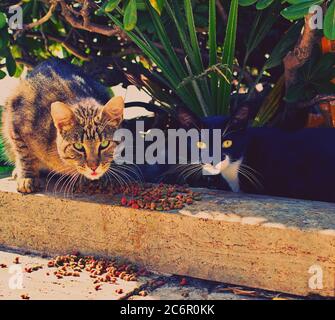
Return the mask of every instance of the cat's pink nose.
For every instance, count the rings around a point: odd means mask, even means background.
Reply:
[[[99,167],[96,165],[92,165],[94,166],[90,166],[90,168],[94,173],[97,169]]]

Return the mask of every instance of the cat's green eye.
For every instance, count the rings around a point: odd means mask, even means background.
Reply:
[[[232,140],[225,140],[223,143],[223,148],[228,148],[232,147],[233,143]]]
[[[203,149],[207,148],[207,146],[205,142],[199,141],[197,142],[197,146],[199,149]]]
[[[84,149],[84,145],[81,143],[76,143],[73,145],[75,149],[79,151],[83,151]]]
[[[105,140],[103,141],[102,141],[100,145],[101,149],[105,149],[106,148],[110,145],[110,141],[106,140]]]

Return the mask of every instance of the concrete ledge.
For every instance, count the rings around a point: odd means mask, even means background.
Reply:
[[[48,194],[23,196],[15,192],[15,182],[3,178],[0,182],[0,245],[40,251],[47,254],[68,253],[76,249],[82,253],[109,256],[120,256],[158,271],[183,275],[299,295],[315,294],[328,297],[335,297],[335,204],[225,193],[218,191],[204,191],[204,200],[177,212],[165,213],[130,209],[112,205],[112,200],[105,196],[90,196],[67,199]],[[313,289],[309,284],[312,274],[308,273],[313,265],[312,269],[321,271],[319,279],[323,289]]]

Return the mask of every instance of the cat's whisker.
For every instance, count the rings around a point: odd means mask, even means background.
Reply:
[[[192,170],[186,173],[184,176],[185,181],[202,170],[202,168],[201,167],[197,167]]]
[[[185,169],[181,171],[177,177],[177,181],[180,181],[180,178],[183,178],[185,181],[185,177],[189,175],[187,174],[194,171],[192,170],[196,170],[200,168],[199,167],[201,168],[201,165],[188,165]]]
[[[55,170],[49,171],[51,172],[47,175],[46,179],[46,183],[45,192],[47,192],[48,188],[48,187],[54,176],[61,174],[67,173],[66,172],[70,169],[66,168],[62,170],[57,171],[59,170]],[[49,177],[52,173],[52,175],[49,179]]]
[[[72,181],[69,186],[68,193],[72,195],[73,195],[74,191],[74,188],[80,176],[81,175],[77,173],[76,172],[75,177]]]
[[[74,182],[78,179],[79,175],[78,173],[74,173],[71,177],[71,178],[67,183],[66,187],[64,189],[64,197],[67,197],[68,194],[70,197],[70,193],[72,186],[73,182]]]
[[[60,193],[62,193],[63,192],[63,196],[66,197],[66,189],[68,185],[71,181],[73,177],[75,174],[76,173],[68,175],[66,179],[64,180],[59,192]],[[64,190],[64,192],[62,191]]]
[[[139,171],[136,167],[136,169],[131,167],[131,165],[127,165],[123,164],[121,165],[117,165],[117,167],[128,172],[133,173],[136,177],[136,178],[142,182],[143,182],[144,178],[141,171]]]
[[[64,174],[62,174],[56,182],[53,190],[53,194],[56,194],[57,192],[58,187],[61,182],[71,174],[77,171],[75,170],[77,169],[73,169],[73,170]]]
[[[113,171],[114,170],[109,169],[107,173],[111,175],[111,177],[115,179],[120,186],[124,186],[125,184],[123,179],[121,179],[117,172]],[[127,187],[127,184],[126,185]]]
[[[110,169],[110,172],[114,173],[114,175],[118,177],[126,187],[128,186],[127,181],[124,179],[123,178],[120,173],[121,173],[120,171],[116,171],[112,169]]]
[[[247,170],[251,171],[255,176],[256,178],[257,176],[261,179],[263,178],[262,174],[258,172],[258,171],[247,165],[242,163],[241,166],[241,167],[246,169]]]
[[[259,180],[250,172],[245,169],[241,168],[239,168],[238,172],[248,180],[255,186],[255,188],[260,190],[264,188],[263,187]]]
[[[263,177],[259,172],[255,170],[251,167],[247,165],[243,164],[241,164],[240,168],[248,172],[259,184],[259,185],[263,185],[260,182],[259,178],[262,179]]]
[[[131,176],[129,174],[122,170],[122,168],[118,168],[120,169],[118,172],[120,176],[124,175],[122,176],[126,179],[125,180],[129,181],[129,183],[135,182],[136,180]]]

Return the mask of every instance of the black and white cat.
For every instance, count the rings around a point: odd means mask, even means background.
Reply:
[[[185,183],[194,187],[206,187],[227,190],[235,192],[242,192],[331,202],[335,202],[335,129],[302,129],[294,131],[287,131],[276,128],[251,128],[247,126],[254,115],[254,105],[245,103],[231,117],[219,116],[200,118],[186,108],[178,107],[175,113],[169,116],[154,105],[140,104],[156,114],[148,127],[152,128],[167,129],[208,129],[213,136],[215,129],[220,129],[222,133],[221,140],[221,157],[214,163],[208,163],[201,158],[201,151],[198,161],[186,164],[140,165],[144,178],[146,182]],[[211,138],[209,142],[188,140],[188,154],[193,149],[200,149],[209,148],[208,153],[212,154]],[[134,124],[131,131],[135,131]],[[170,150],[165,150],[166,155]]]
[[[321,201],[335,202],[335,129],[303,129],[295,131],[286,131],[275,128],[248,128],[249,119],[253,116],[251,106],[243,105],[230,118],[218,116],[201,119],[187,109],[181,107],[177,111],[177,117],[180,127],[188,130],[192,128],[203,129],[208,129],[214,133],[214,129],[221,129],[223,133],[221,140],[221,159],[215,163],[204,163],[200,157],[198,164],[189,164],[189,168],[184,171],[185,182],[196,187],[209,187],[241,192],[253,193]],[[187,147],[191,148],[212,148],[211,143],[207,145],[201,141]],[[172,172],[169,181],[175,181],[178,176],[176,166],[176,174],[170,167],[168,172]],[[196,170],[197,166],[201,170]]]

